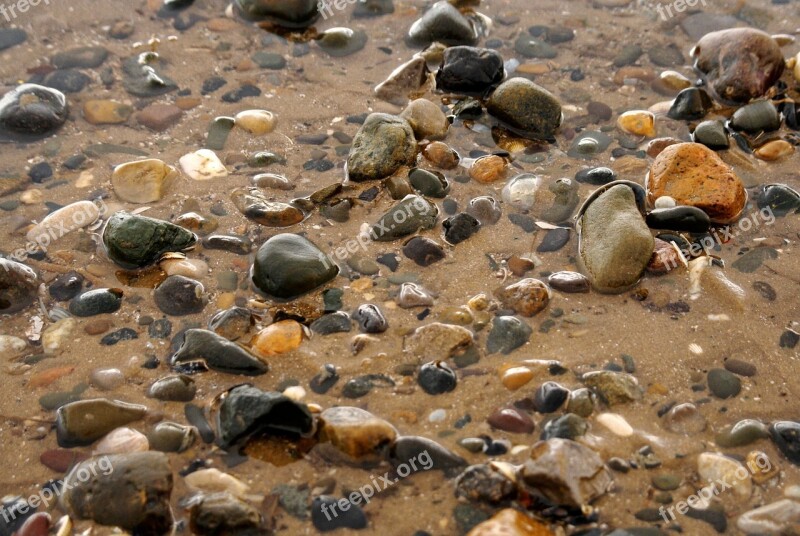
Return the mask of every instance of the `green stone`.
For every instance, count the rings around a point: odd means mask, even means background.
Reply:
[[[122,267],[128,269],[140,268],[155,263],[165,252],[179,252],[191,248],[197,242],[197,235],[183,228],[165,221],[117,211],[109,220],[103,232],[103,242],[110,259]]]

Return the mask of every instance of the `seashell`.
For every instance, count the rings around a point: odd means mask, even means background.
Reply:
[[[488,155],[475,160],[469,171],[470,177],[479,182],[485,184],[489,184],[506,178],[508,167],[508,162],[506,158],[496,155]]]
[[[127,427],[122,427],[114,430],[105,435],[96,445],[93,451],[93,455],[116,454],[125,454],[148,451],[150,447],[147,437],[142,433]]]

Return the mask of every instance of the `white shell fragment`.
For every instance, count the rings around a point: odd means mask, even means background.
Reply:
[[[180,158],[179,162],[184,173],[192,179],[198,181],[209,180],[222,177],[227,176],[228,171],[214,152],[208,149],[201,149],[195,152],[187,154]]]

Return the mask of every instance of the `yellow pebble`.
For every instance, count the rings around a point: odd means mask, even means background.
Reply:
[[[510,390],[516,390],[530,382],[534,375],[533,371],[526,367],[521,367],[517,366],[508,369],[503,372],[501,376],[501,381],[506,388]]]
[[[476,159],[469,171],[471,177],[478,182],[486,184],[505,179],[507,174],[507,167],[508,163],[505,158],[497,155],[490,155]]]
[[[691,86],[692,82],[686,77],[680,73],[670,70],[660,73],[660,79],[664,85],[671,89],[678,91],[685,89]]]
[[[246,110],[235,115],[235,125],[253,135],[261,135],[269,133],[275,129],[276,121],[275,115],[271,112],[264,110]]]
[[[762,160],[773,161],[781,159],[794,153],[794,147],[788,141],[778,139],[768,142],[755,150],[755,155]]]
[[[257,333],[252,342],[252,347],[253,351],[263,357],[281,354],[297,349],[302,342],[304,333],[302,325],[293,320],[283,320],[268,326]]]
[[[629,111],[624,113],[618,118],[617,125],[622,131],[632,134],[641,136],[652,137],[656,135],[655,124],[655,117],[652,113],[645,111]]]

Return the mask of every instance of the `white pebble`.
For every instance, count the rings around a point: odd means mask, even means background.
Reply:
[[[185,174],[194,180],[201,181],[227,176],[227,170],[215,153],[208,149],[201,149],[195,152],[187,154],[180,158],[179,162]]]
[[[660,196],[655,200],[654,204],[654,208],[658,209],[663,208],[669,208],[676,207],[677,203],[675,199],[669,196]]]
[[[612,413],[604,413],[597,416],[597,421],[616,435],[622,437],[628,437],[633,435],[633,429],[627,421],[621,415]]]
[[[18,337],[7,335],[0,335],[0,354],[11,357],[24,350],[27,345],[26,341]]]
[[[446,411],[443,409],[437,409],[430,413],[428,420],[433,423],[436,422],[443,422],[446,417]]]
[[[27,232],[27,239],[39,243],[45,248],[53,241],[57,240],[70,232],[93,224],[103,212],[104,206],[96,204],[91,201],[79,201],[61,208],[50,214]]]

